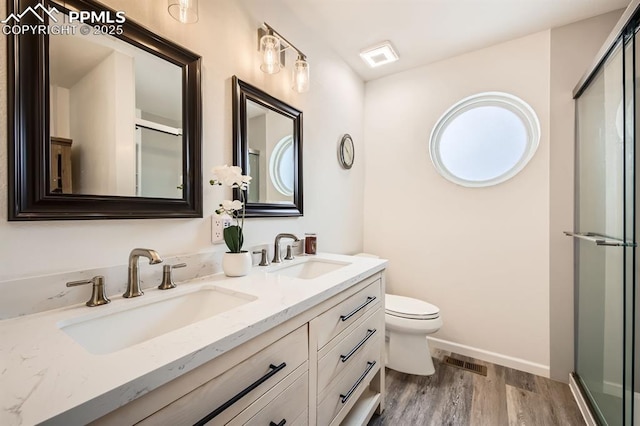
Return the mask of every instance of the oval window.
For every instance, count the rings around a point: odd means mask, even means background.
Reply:
[[[510,179],[523,169],[535,153],[539,143],[540,133],[539,120],[531,107],[521,99],[507,93],[489,92],[474,95],[464,99],[452,106],[438,121],[431,134],[430,141],[430,153],[433,164],[441,175],[452,182],[467,187],[479,187],[495,185]]]
[[[270,159],[270,175],[273,186],[282,194],[286,196],[292,196],[294,184],[294,164],[293,139],[291,134],[281,139],[276,145]]]

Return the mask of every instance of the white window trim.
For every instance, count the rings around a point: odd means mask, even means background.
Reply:
[[[270,159],[270,174],[271,182],[278,192],[286,196],[293,196],[293,188],[289,189],[282,181],[279,168],[285,151],[289,145],[293,145],[293,135],[287,135],[280,140],[275,146]]]
[[[500,92],[485,92],[470,96],[456,103],[442,115],[432,131],[429,142],[429,148],[431,159],[437,171],[446,179],[456,184],[467,187],[483,187],[497,185],[510,179],[522,171],[534,155],[539,145],[540,135],[540,125],[537,115],[530,105],[521,99],[511,94]],[[447,169],[443,163],[438,151],[440,138],[450,122],[466,111],[481,106],[494,106],[506,109],[514,113],[521,118],[528,136],[524,154],[516,164],[503,174],[487,180],[476,181],[460,178]]]

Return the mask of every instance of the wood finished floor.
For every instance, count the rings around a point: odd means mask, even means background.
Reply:
[[[409,375],[386,369],[386,408],[382,415],[374,415],[368,426],[386,425],[391,426],[522,426],[583,426],[585,423],[574,400],[568,385],[527,373],[443,351],[434,351],[435,374],[427,377]],[[487,367],[487,377],[445,364],[441,362],[446,354],[461,360],[478,363]]]

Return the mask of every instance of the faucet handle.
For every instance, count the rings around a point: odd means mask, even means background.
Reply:
[[[158,287],[158,289],[163,290],[171,289],[176,287],[176,285],[173,281],[172,273],[173,269],[186,267],[188,265],[185,263],[178,263],[180,264],[168,265],[163,265],[163,276],[161,284]]]
[[[76,286],[89,284],[93,284],[92,293],[91,297],[86,303],[87,306],[92,307],[107,304],[111,301],[106,297],[105,293],[104,276],[99,275],[87,280],[81,280],[69,282],[65,283],[67,287],[72,287]]]
[[[259,264],[257,265],[262,266],[267,266],[270,264],[268,260],[267,250],[265,249],[260,250],[262,251],[254,251],[251,253],[256,254],[261,254],[261,260]]]
[[[287,245],[287,250],[286,255],[284,259],[287,260],[293,260],[294,258],[293,254],[292,253],[292,247],[291,245]]]

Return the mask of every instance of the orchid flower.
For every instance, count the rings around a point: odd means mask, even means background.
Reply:
[[[230,226],[223,230],[223,234],[225,242],[231,253],[240,253],[243,245],[243,233],[244,219],[246,210],[245,199],[245,191],[247,190],[252,178],[251,176],[242,175],[242,168],[235,166],[224,165],[215,167],[212,170],[213,178],[208,182],[212,185],[223,185],[235,189],[239,189],[240,200],[223,200],[216,212],[218,214],[227,214],[236,220],[236,225]]]

